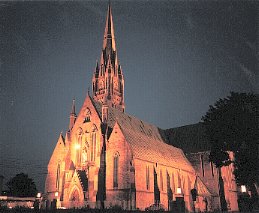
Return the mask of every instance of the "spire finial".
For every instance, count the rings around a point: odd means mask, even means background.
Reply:
[[[72,101],[72,107],[70,115],[71,113],[71,115],[75,115],[75,96]]]
[[[106,23],[104,35],[103,45],[103,49],[108,48],[111,52],[112,50],[114,51],[116,50],[115,39],[114,32],[114,28],[112,15],[111,4],[109,0],[108,7],[107,15],[106,19]]]

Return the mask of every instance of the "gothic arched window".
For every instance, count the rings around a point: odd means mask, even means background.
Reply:
[[[95,160],[97,149],[96,135],[97,129],[96,125],[95,124],[92,126],[91,141],[91,148],[90,159],[91,161],[95,161]]]
[[[174,173],[172,171],[172,184],[171,185],[173,186],[171,186],[173,194],[175,191],[175,184],[174,177]]]
[[[149,190],[150,188],[150,177],[149,166],[146,166],[146,189]]]
[[[117,153],[114,155],[113,164],[113,185],[114,187],[118,187],[118,171],[119,157],[119,153]]]
[[[79,165],[81,161],[81,151],[83,131],[81,127],[79,127],[77,131],[77,141],[75,145],[75,159],[76,165]]]
[[[60,162],[57,167],[56,176],[56,189],[59,190],[60,174]]]
[[[160,171],[160,181],[161,191],[163,191],[163,174],[161,169]]]
[[[91,161],[94,161],[95,160],[96,152],[96,134],[97,133],[93,132],[91,134]]]
[[[84,123],[89,122],[91,121],[90,116],[91,116],[91,112],[89,108],[87,108],[86,111],[85,120],[84,118]]]

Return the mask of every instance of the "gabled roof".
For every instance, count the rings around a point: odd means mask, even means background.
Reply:
[[[206,134],[204,125],[201,123],[196,123],[198,124],[194,124],[175,128],[167,129],[163,131],[166,135],[167,139],[167,143],[176,147],[180,148],[186,153],[194,153],[202,151],[206,151],[210,150],[210,141],[207,135]]]
[[[193,168],[183,153],[182,150],[173,146],[166,144],[162,135],[164,133],[159,128],[153,125],[143,121],[135,117],[122,112],[114,108],[108,107],[108,127],[113,128],[116,122],[117,122],[121,129],[121,130],[130,146],[133,152],[134,157],[143,160],[168,166],[173,167],[192,172],[194,172]],[[96,101],[92,100],[101,118],[102,107],[101,103]]]
[[[194,184],[194,188],[196,188],[199,196],[209,196],[213,195],[206,185],[206,183],[205,185],[199,176],[196,176],[196,179]],[[213,194],[216,195],[216,193]]]

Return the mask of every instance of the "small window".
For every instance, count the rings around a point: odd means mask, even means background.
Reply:
[[[92,121],[90,120],[90,116],[87,116],[86,118],[85,116],[84,123]]]
[[[91,116],[91,112],[89,108],[87,108],[86,111],[86,115],[84,121],[84,123],[89,122],[91,121],[90,116]]]

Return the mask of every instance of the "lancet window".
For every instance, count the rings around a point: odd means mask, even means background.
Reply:
[[[161,169],[160,171],[160,181],[161,191],[163,191],[163,174]]]
[[[113,168],[114,166],[113,171],[113,185],[114,187],[118,187],[118,169],[119,159],[119,155],[120,154],[116,153],[113,160]]]
[[[91,112],[89,108],[87,108],[86,111],[85,120],[84,118],[84,123],[89,122],[91,121],[90,116],[91,116]]]
[[[56,189],[59,190],[60,176],[60,162],[57,167],[56,178]]]
[[[146,166],[146,189],[149,190],[150,188],[150,177],[149,166]]]

